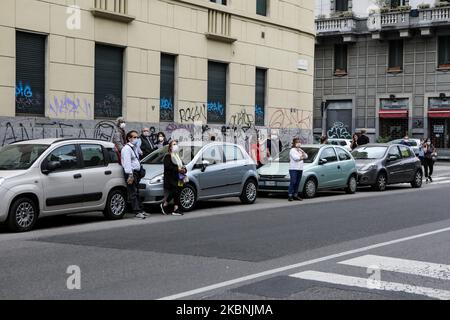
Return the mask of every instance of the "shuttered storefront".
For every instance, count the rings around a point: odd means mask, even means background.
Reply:
[[[25,115],[34,115],[45,116],[45,50],[46,36],[31,33],[17,32],[16,35],[16,114]]]
[[[256,74],[255,97],[255,124],[259,126],[265,126],[265,108],[266,86],[266,75],[267,71],[264,69],[256,68]]]
[[[123,49],[116,47],[97,44],[95,52],[95,118],[116,118],[122,116],[123,90]]]
[[[211,60],[208,64],[208,123],[215,123],[222,124],[226,122],[226,99],[227,73],[227,69],[228,65],[223,63],[211,62]]]
[[[175,67],[175,56],[166,54],[161,54],[161,63],[160,98],[160,121],[174,121],[174,97]]]

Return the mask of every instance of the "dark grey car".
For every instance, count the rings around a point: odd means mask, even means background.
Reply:
[[[412,188],[421,188],[423,173],[420,160],[416,157],[412,149],[408,146],[396,144],[369,144],[358,147],[351,153],[355,159],[358,172],[358,185],[363,186],[371,186],[375,189],[383,192],[388,184],[407,183],[411,183]]]

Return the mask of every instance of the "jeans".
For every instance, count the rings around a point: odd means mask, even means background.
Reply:
[[[131,185],[127,183],[128,198],[130,202],[133,212],[136,213],[142,211],[142,206],[139,195],[139,184],[140,180],[136,173],[134,173],[134,177],[135,179],[133,184],[131,184]],[[125,180],[127,181],[129,176],[125,174]]]
[[[290,184],[288,194],[289,192],[289,197],[296,196],[298,196],[298,192],[299,186],[302,176],[302,171],[300,170],[289,170],[290,176]]]
[[[433,159],[431,158],[425,158],[424,161],[425,177],[427,178],[432,176],[433,172],[433,165],[434,167]]]

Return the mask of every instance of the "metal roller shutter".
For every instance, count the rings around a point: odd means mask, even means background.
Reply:
[[[116,47],[96,44],[95,61],[95,118],[116,118],[122,116],[123,77],[123,49]]]
[[[16,32],[16,114],[39,115],[45,116],[45,46],[46,36],[21,32]]]
[[[166,54],[161,54],[161,63],[160,104],[160,121],[174,121],[174,93],[175,71],[175,56]]]
[[[208,65],[208,123],[217,123],[222,124],[226,122],[226,95],[227,73],[227,64],[213,62],[209,62]]]

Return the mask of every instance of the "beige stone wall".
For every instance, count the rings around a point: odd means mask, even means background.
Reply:
[[[266,113],[266,126],[312,128],[314,50],[314,2],[309,0],[270,0],[268,17],[256,16],[256,0],[229,0],[229,6],[218,5],[205,0],[128,0],[128,14],[135,17],[134,21],[127,23],[93,16],[90,9],[94,7],[94,0],[53,0],[49,1],[29,0],[1,0],[0,5],[0,116],[15,116],[15,30],[21,30],[48,34],[47,48],[46,95],[46,116],[51,118],[72,119],[93,119],[95,46],[96,42],[126,47],[124,62],[124,97],[123,114],[130,121],[159,122],[160,62],[161,52],[177,55],[176,82],[175,121],[180,122],[178,109],[199,106],[207,103],[207,73],[208,59],[229,63],[228,88],[227,122],[233,122],[233,115],[244,112],[254,116],[255,90],[255,67],[268,68],[268,83]],[[207,39],[205,35],[208,31],[208,11],[213,9],[231,14],[231,32],[229,36],[238,40],[231,44]],[[93,107],[89,112],[64,114],[53,112],[50,107],[53,100],[66,96],[88,102]],[[69,16],[66,11],[69,4],[75,4],[81,7],[81,30],[69,30],[65,24]],[[299,60],[306,60],[309,66],[307,71],[298,70],[297,65]]]

